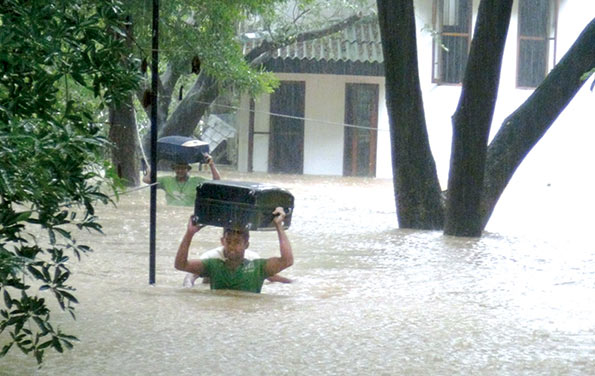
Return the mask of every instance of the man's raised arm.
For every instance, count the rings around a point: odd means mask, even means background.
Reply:
[[[286,215],[282,207],[277,207],[273,213],[275,216],[273,220],[277,231],[280,249],[280,257],[275,257],[269,258],[265,267],[267,274],[270,276],[274,275],[280,272],[280,271],[289,267],[293,264],[293,257],[292,248],[283,226],[283,221]]]
[[[220,174],[216,166],[215,165],[213,158],[208,154],[205,154],[207,164],[209,167],[211,171],[213,181],[214,180],[220,180],[221,178]]]
[[[204,265],[200,259],[188,259],[188,254],[190,245],[193,237],[203,226],[197,226],[192,223],[192,216],[188,222],[186,232],[183,237],[178,249],[175,259],[174,267],[179,270],[189,272],[195,274],[202,274],[204,267]]]

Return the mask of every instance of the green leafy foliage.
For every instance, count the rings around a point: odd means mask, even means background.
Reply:
[[[296,1],[280,0],[248,0],[220,1],[214,2],[210,0],[172,0],[160,2],[159,19],[159,45],[160,61],[176,67],[176,71],[188,76],[190,81],[196,80],[191,71],[191,61],[196,55],[201,61],[201,70],[217,80],[221,88],[233,87],[254,95],[270,92],[279,85],[275,76],[246,60],[244,55],[252,48],[245,45],[247,34],[257,35],[257,41],[286,39],[302,32],[316,29],[345,18],[352,14],[360,12],[369,12],[372,7],[370,0],[300,0]],[[135,43],[134,53],[141,59],[150,60],[152,41],[152,3],[146,0],[128,0],[124,6],[130,17]],[[192,84],[184,84],[188,89]]]
[[[201,70],[216,78],[224,86],[232,83],[236,86],[252,92],[266,92],[275,81],[271,76],[257,69],[253,69],[243,58],[242,46],[237,36],[239,24],[251,14],[267,12],[281,0],[244,0],[240,1],[180,0],[174,0],[160,3],[159,17],[160,61],[175,65],[177,70],[187,75],[191,75],[191,61],[194,56],[199,57],[201,64]],[[152,41],[152,8],[150,0],[128,0],[125,5],[126,11],[130,16],[136,48],[134,52],[141,60],[145,59],[150,60]]]
[[[75,288],[67,283],[71,273],[68,264],[72,255],[80,259],[81,255],[91,252],[89,245],[79,244],[73,236],[75,230],[102,231],[94,210],[95,204],[111,202],[102,187],[110,182],[103,175],[104,163],[102,156],[107,143],[96,120],[99,111],[111,103],[115,103],[136,86],[139,77],[132,70],[135,62],[126,54],[120,28],[124,24],[118,0],[4,0],[0,9],[0,294],[0,357],[14,347],[34,356],[41,365],[45,350],[50,348],[59,352],[71,348],[76,338],[53,326],[46,298],[55,299],[61,309],[75,318]]]

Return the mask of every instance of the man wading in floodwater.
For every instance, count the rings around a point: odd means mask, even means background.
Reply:
[[[225,228],[221,239],[225,260],[215,258],[202,260],[198,259],[188,259],[188,251],[194,235],[199,232],[203,225],[193,225],[192,218],[188,221],[186,232],[179,246],[176,256],[174,265],[176,269],[205,277],[209,277],[211,289],[230,289],[260,293],[264,280],[269,277],[273,276],[293,264],[293,256],[291,246],[283,226],[283,221],[286,215],[283,208],[277,207],[273,213],[274,217],[273,221],[278,235],[280,250],[280,257],[273,257],[265,259],[248,260],[243,256],[249,244],[249,231]]]
[[[157,178],[157,187],[164,190],[167,205],[180,206],[194,206],[196,195],[196,187],[201,183],[207,181],[207,179],[199,176],[190,176],[191,165],[184,163],[175,163],[171,165],[175,173],[175,176],[162,176]],[[213,180],[220,180],[221,176],[211,156],[205,153],[205,163],[209,166]],[[222,249],[214,249],[202,255],[201,258],[216,258],[225,259]],[[188,274],[185,278],[183,283],[185,287],[192,287],[199,275],[193,274]],[[291,279],[275,275],[268,278],[270,282],[292,283]],[[150,168],[148,168],[146,174],[143,178],[143,183],[150,184]],[[248,251],[247,258],[252,259],[261,258],[257,253]]]
[[[197,176],[190,177],[189,173],[191,166],[185,163],[175,163],[171,165],[175,173],[175,177],[167,176],[162,176],[157,178],[157,187],[164,190],[166,199],[167,205],[182,206],[193,206],[195,201],[196,193],[196,186],[208,179]],[[204,153],[206,164],[209,166],[213,180],[220,180],[220,175],[211,156]],[[143,178],[143,182],[147,184],[151,184],[150,177],[151,170],[148,167],[147,173]]]

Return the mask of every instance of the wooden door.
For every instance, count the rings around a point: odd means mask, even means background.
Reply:
[[[378,84],[347,84],[346,88],[345,111],[345,123],[355,127],[346,127],[344,133],[344,155],[343,176],[367,176],[371,177],[375,176],[376,170],[377,121],[378,115]]]
[[[271,104],[269,158],[269,162],[268,166],[269,172],[278,173],[286,173],[303,174],[304,127],[305,99],[305,82],[282,81],[279,88],[271,95]]]

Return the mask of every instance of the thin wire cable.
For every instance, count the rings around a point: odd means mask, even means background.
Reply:
[[[156,183],[149,184],[142,186],[130,189],[119,193],[113,194],[108,196],[109,198],[113,198],[121,196],[137,191],[149,188],[153,186],[158,184],[158,182],[154,182]]]
[[[240,107],[220,104],[212,103],[210,105],[214,106],[243,111],[248,111],[250,112],[268,115],[286,118],[307,121],[317,123],[330,125],[351,128],[355,128],[367,130],[384,131],[388,131],[388,129],[381,129],[368,127],[330,121],[318,119],[302,117],[297,116],[280,114],[267,111],[251,110]],[[198,101],[198,103],[209,105],[207,102]]]
[[[239,111],[247,111],[255,113],[267,115],[287,118],[306,121],[322,124],[344,127],[349,128],[354,128],[372,131],[379,131],[386,132],[390,130],[386,129],[372,128],[368,127],[355,125],[324,120],[319,119],[302,117],[290,115],[286,115],[277,113],[269,112],[271,111],[252,110],[240,107],[199,101],[196,103],[199,103],[212,106],[238,110]],[[111,124],[108,122],[99,122],[95,124]]]

